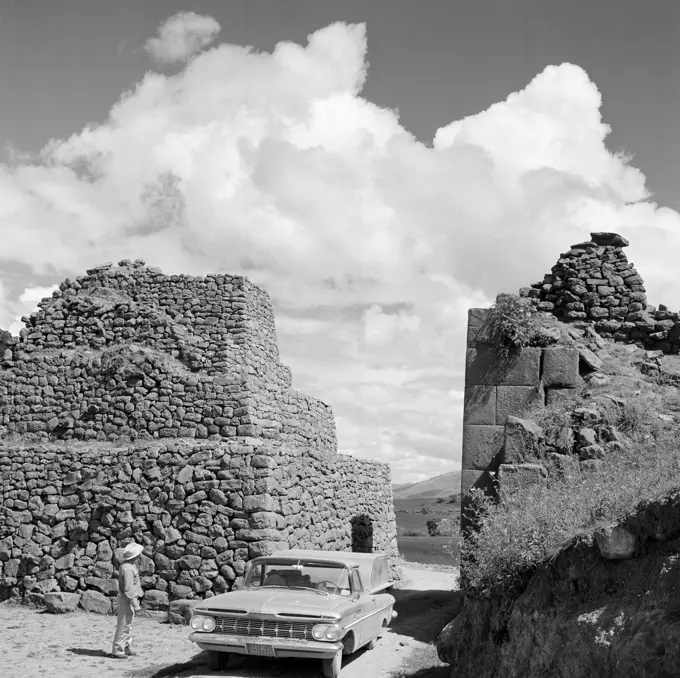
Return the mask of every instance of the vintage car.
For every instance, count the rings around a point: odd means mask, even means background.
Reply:
[[[197,604],[192,611],[190,640],[209,653],[210,669],[224,670],[231,654],[278,658],[288,657],[321,659],[325,678],[336,678],[340,673],[343,655],[350,654],[365,646],[372,650],[380,633],[397,614],[393,609],[395,598],[384,591],[390,587],[387,555],[381,554],[303,550],[285,550],[254,559],[248,564],[242,589],[208,598]]]

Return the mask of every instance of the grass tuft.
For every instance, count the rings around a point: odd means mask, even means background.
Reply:
[[[535,307],[531,300],[514,294],[503,294],[498,296],[488,313],[477,339],[494,346],[507,353],[527,346],[546,346],[556,343],[560,337],[560,332],[553,316],[537,312]]]

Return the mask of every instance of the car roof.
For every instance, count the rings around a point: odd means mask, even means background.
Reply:
[[[317,550],[307,549],[289,549],[277,551],[269,556],[262,556],[257,560],[276,560],[282,558],[295,558],[335,562],[346,564],[351,566],[358,565],[364,565],[368,562],[388,557],[383,553],[365,553]]]
[[[330,551],[306,549],[288,549],[279,551],[267,556],[262,556],[254,560],[262,562],[275,562],[282,559],[295,559],[337,563],[349,567],[358,567],[363,585],[367,591],[371,593],[383,590],[391,585],[389,578],[388,556],[384,553],[362,553],[347,551]]]

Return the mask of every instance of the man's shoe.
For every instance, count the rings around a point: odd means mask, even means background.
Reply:
[[[124,652],[114,652],[110,655],[114,658],[121,659],[127,659],[128,655]]]

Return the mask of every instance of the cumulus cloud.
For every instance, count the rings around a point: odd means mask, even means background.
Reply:
[[[282,359],[292,366],[295,386],[331,403],[337,416],[341,451],[392,463],[396,482],[414,481],[459,466],[466,316],[468,307],[487,305],[498,294],[540,280],[570,244],[587,239],[591,230],[617,230],[632,241],[628,254],[645,278],[652,303],[680,297],[674,258],[680,244],[679,214],[649,202],[643,174],[605,144],[609,129],[600,116],[600,92],[582,69],[569,63],[548,67],[523,88],[486,110],[433,131],[433,146],[418,142],[394,113],[360,97],[367,75],[365,26],[336,23],[313,33],[305,46],[282,41],[270,54],[223,43],[196,55],[179,73],[169,76],[150,72],[112,108],[107,121],[46,145],[40,160],[0,165],[0,229],[3,260],[26,271],[14,290],[50,284],[103,261],[141,257],[169,272],[203,273],[221,271],[244,274],[269,291],[275,304]],[[5,320],[19,295],[5,284]]]
[[[161,63],[173,63],[186,61],[212,43],[220,30],[220,25],[214,18],[197,14],[193,12],[179,12],[168,19],[159,27],[157,36],[148,40],[145,46],[146,51],[157,61]]]

